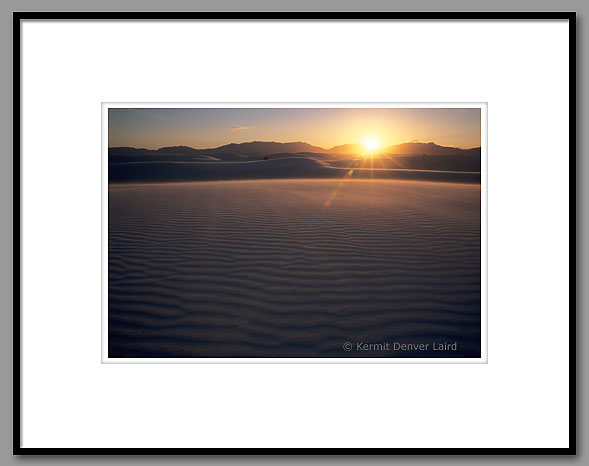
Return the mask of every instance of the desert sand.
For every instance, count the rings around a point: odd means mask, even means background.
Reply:
[[[109,185],[109,357],[480,357],[480,184],[397,180],[316,180],[300,179]],[[384,342],[406,345],[407,350],[379,347],[366,352],[356,348],[357,343],[378,344]],[[346,341],[355,346],[350,352],[343,349]]]

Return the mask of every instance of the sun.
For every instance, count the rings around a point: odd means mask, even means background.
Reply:
[[[371,152],[377,149],[381,146],[379,141],[373,138],[369,138],[363,142],[363,145],[368,152]]]

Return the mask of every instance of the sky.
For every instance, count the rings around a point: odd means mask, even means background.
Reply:
[[[109,147],[125,146],[152,149],[169,146],[185,145],[195,148],[212,148],[227,144],[253,141],[304,142],[327,149],[339,145],[372,141],[382,147],[411,141],[434,142],[439,145],[458,147],[466,149],[480,146],[480,109],[463,108],[241,108],[110,108],[109,113]]]

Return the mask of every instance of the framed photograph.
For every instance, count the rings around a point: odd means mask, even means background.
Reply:
[[[485,104],[214,104],[103,104],[103,207],[103,330],[103,362],[486,362],[486,182],[486,120]]]
[[[575,454],[575,13],[14,13],[14,172],[16,228],[14,335],[14,454]]]

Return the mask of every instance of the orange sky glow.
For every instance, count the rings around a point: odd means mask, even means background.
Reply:
[[[286,142],[301,141],[327,149],[337,145],[359,143],[374,149],[410,141],[433,142],[439,145],[459,147],[466,149],[481,146],[481,117],[479,108],[110,108],[109,113],[109,147],[128,146],[140,148],[155,149],[166,146],[184,145],[196,148],[210,148],[232,143],[255,141],[267,141]]]

